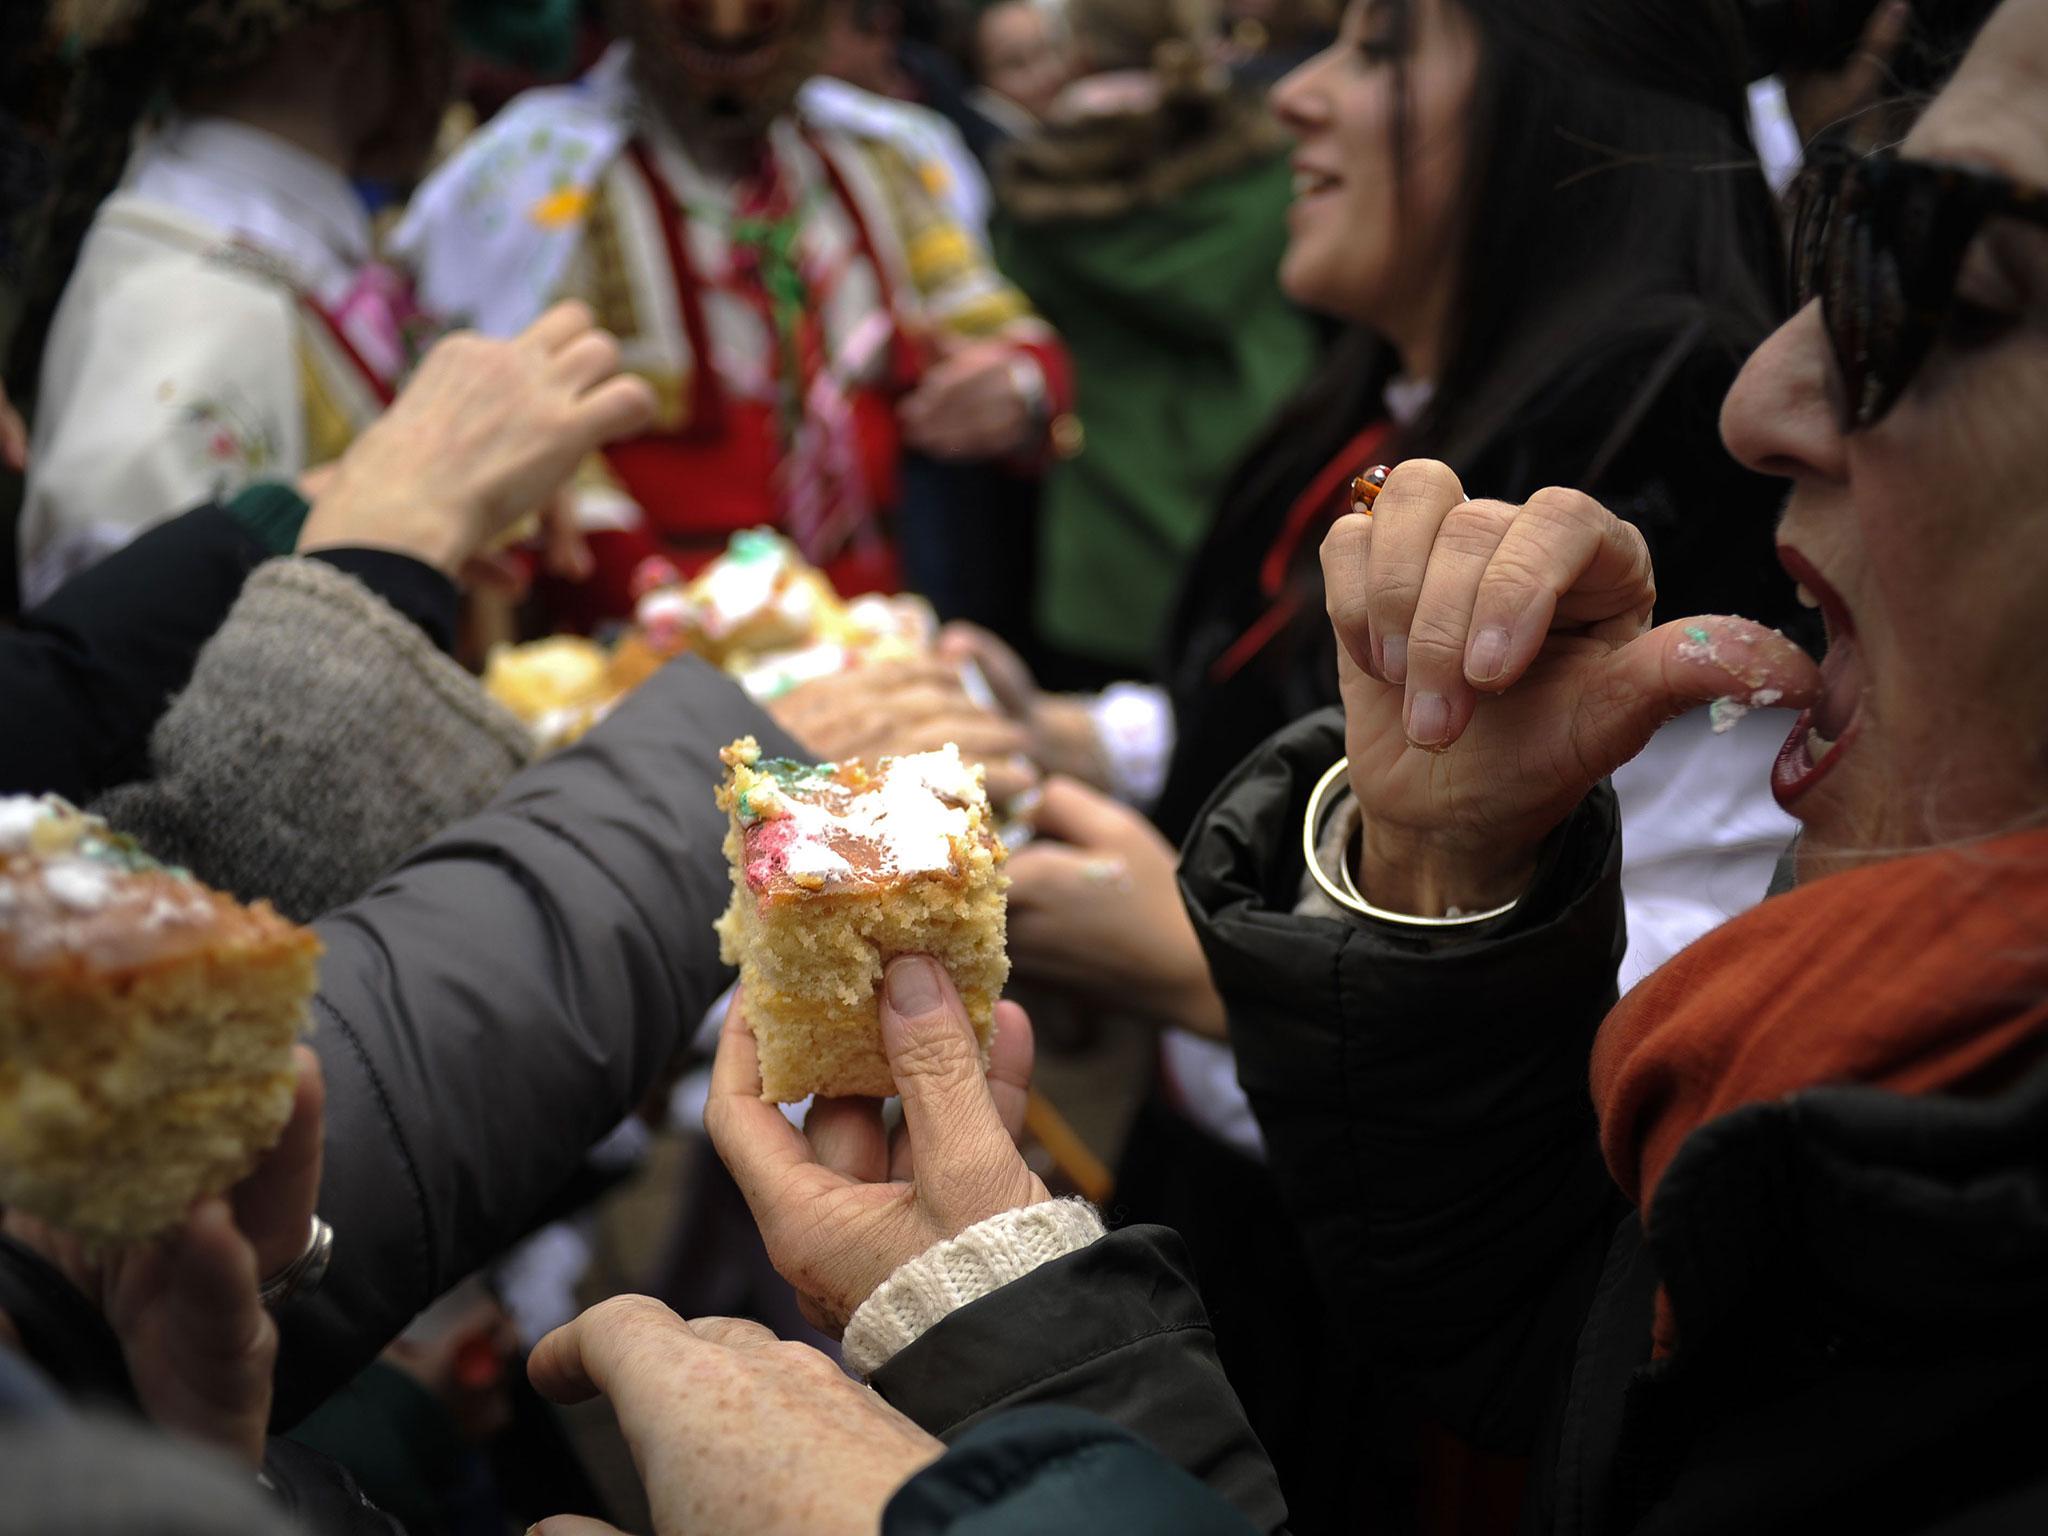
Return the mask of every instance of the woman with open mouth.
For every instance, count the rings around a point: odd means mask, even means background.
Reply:
[[[1582,493],[1549,489],[1517,505],[1478,499],[1440,462],[1396,466],[1369,511],[1337,524],[1321,549],[1345,706],[1290,729],[1238,770],[1196,831],[1181,867],[1254,1107],[1323,1282],[1376,1358],[1400,1366],[1449,1425],[1487,1450],[1535,1456],[1530,1529],[1550,1531],[1920,1530],[1977,1502],[2033,1497],[2009,1529],[2040,1529],[2048,1350],[2048,672],[2038,634],[2048,594],[2048,128],[2038,83],[2048,66],[2048,0],[2007,0],[1909,138],[1866,159],[1816,158],[1793,194],[1792,278],[1799,309],[1751,358],[1725,402],[1721,430],[1740,461],[1792,481],[1778,557],[1828,631],[1823,662],[1747,620],[1708,615],[1652,626],[1652,565],[1641,534]],[[1690,946],[1614,1005],[1620,839],[1609,776],[1675,714],[1708,705],[1797,711],[1769,777],[1776,800],[1801,823],[1796,885]],[[1389,667],[1389,637],[1409,636],[1404,670]]]

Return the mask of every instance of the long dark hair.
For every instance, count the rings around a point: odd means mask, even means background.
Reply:
[[[1400,454],[1477,465],[1505,434],[1521,432],[1529,405],[1557,381],[1699,325],[1705,340],[1746,355],[1781,318],[1778,220],[1743,123],[1742,41],[1731,6],[1707,0],[1447,0],[1468,14],[1481,35],[1464,176],[1453,210],[1462,256],[1445,361],[1429,408],[1400,436]],[[1224,500],[1233,511],[1255,506],[1270,517],[1274,498],[1295,492],[1374,414],[1397,361],[1386,345],[1362,330],[1341,338],[1321,371],[1249,451]]]
[[[1732,0],[1450,0],[1476,27],[1479,41],[1462,179],[1452,206],[1461,258],[1432,401],[1380,451],[1383,458],[1436,457],[1453,464],[1473,495],[1522,497],[1551,482],[1619,496],[1646,473],[1635,452],[1647,421],[1684,420],[1691,459],[1653,471],[1685,479],[1700,463],[1742,481],[1714,438],[1720,394],[1783,313],[1779,219],[1747,131],[1743,36]],[[1384,416],[1384,391],[1399,362],[1380,338],[1360,330],[1338,338],[1324,367],[1257,440],[1226,487],[1215,525],[1185,587],[1165,675],[1190,715],[1259,712],[1201,696],[1218,682],[1210,666],[1271,603],[1252,581],[1290,505],[1361,428]],[[1659,560],[1660,585],[1684,611],[1741,609],[1770,622],[1796,622],[1797,610],[1770,561],[1771,490],[1758,482],[1734,493],[1756,504],[1745,529],[1704,526],[1696,498],[1716,491],[1688,485],[1690,510],[1659,494],[1610,504],[1642,525]],[[1295,553],[1299,618],[1260,654],[1261,694],[1280,700],[1287,718],[1335,693],[1312,535]],[[1396,168],[1405,164],[1404,110],[1394,114]],[[1396,103],[1407,102],[1405,76],[1396,76]],[[1381,0],[1404,13],[1416,0]]]

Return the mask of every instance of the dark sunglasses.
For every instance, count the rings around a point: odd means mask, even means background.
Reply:
[[[1823,321],[1838,368],[1840,418],[1844,432],[1873,426],[1894,406],[1929,353],[1952,307],[1963,258],[1980,228],[1991,218],[2012,218],[2048,227],[2048,192],[1979,169],[1901,159],[1895,149],[1860,157],[1838,146],[1819,146],[1789,193],[1791,290],[1797,307],[1819,297]]]

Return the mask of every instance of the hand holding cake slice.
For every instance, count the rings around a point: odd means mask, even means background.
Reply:
[[[723,749],[728,773],[717,800],[732,818],[726,844],[734,888],[732,903],[718,925],[724,959],[740,967],[748,1021],[757,1041],[764,1098],[788,1103],[810,1095],[887,1097],[895,1091],[880,1033],[877,993],[885,965],[899,953],[927,953],[950,971],[976,1030],[986,1063],[996,1001],[1007,978],[1004,857],[977,767],[962,763],[956,747],[863,763],[819,764],[763,758],[751,736]]]
[[[292,1045],[305,1028],[320,947],[316,938],[260,902],[248,907],[150,859],[131,842],[56,797],[0,797],[0,1200],[93,1242],[142,1239],[177,1221],[196,1197],[222,1191],[242,1177],[277,1139],[291,1113],[296,1075]]]

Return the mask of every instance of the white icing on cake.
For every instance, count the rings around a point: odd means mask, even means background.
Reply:
[[[777,792],[765,805],[758,791],[749,796],[764,819],[790,819],[795,830],[785,858],[791,874],[822,876],[828,884],[854,873],[850,865],[828,845],[833,834],[863,841],[878,850],[877,874],[903,876],[950,872],[954,865],[954,840],[969,834],[971,805],[981,797],[980,785],[951,743],[940,750],[885,760],[879,784],[830,806]]]
[[[792,567],[791,548],[778,538],[757,530],[735,536],[726,552],[704,569],[688,591],[700,627],[711,637],[719,640],[731,634],[749,619],[777,602],[777,586]],[[815,607],[815,595],[806,584],[797,584],[781,598],[791,616],[801,620]]]
[[[49,864],[43,872],[44,886],[59,903],[78,911],[99,910],[111,897],[115,888],[112,873],[107,867],[82,858],[63,858]]]
[[[34,828],[53,811],[42,799],[17,795],[0,798],[0,855],[30,853]]]

